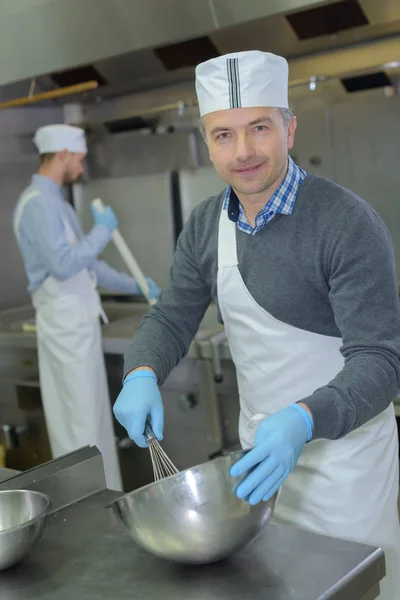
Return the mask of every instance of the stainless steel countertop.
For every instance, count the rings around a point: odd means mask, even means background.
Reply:
[[[228,560],[214,565],[202,567],[185,567],[157,559],[141,550],[117,523],[111,511],[103,507],[119,493],[105,490],[49,516],[45,533],[31,556],[13,569],[0,574],[0,596],[2,600],[44,600],[50,599],[111,600],[236,600],[287,600],[292,597],[298,600],[361,600],[382,576],[383,558],[380,550],[311,534],[289,527],[270,525],[265,532],[252,546]]]
[[[103,344],[105,354],[116,354],[123,355],[129,347],[132,336],[142,318],[148,311],[148,305],[144,303],[108,302],[102,302],[111,323],[102,326]],[[24,321],[34,321],[34,311],[32,305],[0,312],[0,347],[36,348],[36,333],[27,333],[22,331],[21,326]],[[211,305],[206,313],[188,353],[188,357],[208,359],[212,359],[213,355],[212,346],[208,338],[224,328],[217,322],[217,309],[215,305]],[[225,360],[232,360],[228,344],[226,341],[220,344],[220,359]],[[395,401],[396,415],[400,417],[400,396]]]
[[[123,354],[128,348],[131,342],[132,335],[138,326],[142,318],[148,311],[148,305],[144,303],[112,302],[102,302],[110,323],[102,326],[104,352],[108,354]],[[34,332],[23,332],[22,323],[34,323],[34,309],[30,306],[26,306],[15,309],[0,312],[0,347],[36,348],[36,336]],[[205,315],[189,351],[189,356],[195,357],[212,358],[211,344],[206,339],[223,328],[217,321],[217,310],[215,306],[210,306]],[[221,347],[221,358],[230,358],[228,343],[223,343]]]
[[[0,573],[0,600],[71,600],[75,598],[82,600],[264,600],[375,600],[379,593],[379,583],[384,575],[384,556],[380,549],[308,533],[300,529],[270,523],[259,538],[244,550],[222,562],[201,567],[183,566],[156,558],[139,548],[117,521],[113,511],[105,508],[107,504],[121,494],[106,489],[103,464],[100,452],[94,447],[86,447],[17,475],[0,485],[0,489],[33,489],[47,494],[51,501],[51,509],[43,536],[25,561],[11,569]]]
[[[12,469],[0,467],[0,483],[6,481],[20,472]]]

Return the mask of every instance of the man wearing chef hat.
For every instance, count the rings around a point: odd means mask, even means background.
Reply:
[[[296,120],[288,109],[288,64],[282,57],[258,51],[233,53],[204,62],[196,68],[196,85],[203,130],[211,161],[228,186],[226,190],[195,208],[180,237],[169,284],[136,333],[126,357],[124,385],[113,411],[137,445],[145,445],[143,431],[148,415],[159,440],[163,432],[163,404],[158,387],[187,352],[211,299],[217,304],[236,369],[240,399],[239,433],[242,447],[252,449],[230,469],[232,477],[253,469],[235,493],[253,504],[268,500],[280,487],[281,493],[276,508],[276,519],[319,533],[383,547],[388,565],[380,596],[386,600],[400,598],[400,532],[397,502],[399,485],[398,442],[393,400],[398,393],[400,373],[400,309],[392,244],[384,223],[371,207],[355,194],[326,179],[305,173],[288,155],[294,143]]]
[[[35,309],[41,392],[44,410],[53,457],[57,457],[88,444],[97,446],[102,454],[108,487],[121,491],[121,479],[116,450],[103,353],[99,316],[106,320],[96,288],[97,283],[107,289],[132,294],[139,294],[140,290],[135,280],[126,274],[118,272],[97,258],[110,241],[112,232],[117,226],[117,218],[109,206],[102,213],[92,207],[95,224],[88,235],[84,235],[74,209],[63,199],[62,186],[77,180],[83,174],[83,165],[87,150],[85,135],[82,129],[66,125],[51,125],[40,128],[33,138],[41,157],[40,171],[33,176],[31,184],[21,195],[14,213],[14,230],[23,260]],[[159,291],[155,283],[149,279],[150,292],[154,298]]]

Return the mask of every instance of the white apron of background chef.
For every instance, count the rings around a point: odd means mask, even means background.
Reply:
[[[400,596],[400,529],[397,504],[399,485],[398,458],[398,438],[393,404],[388,409],[366,424],[340,440],[315,440],[306,445],[294,470],[282,487],[275,515],[277,521],[291,523],[317,533],[381,547],[385,553],[388,575],[382,580],[380,599],[385,600],[398,600]],[[242,446],[246,448],[252,447],[259,419],[271,414],[311,394],[318,388],[327,384],[343,368],[344,360],[339,350],[343,340],[302,330],[276,319],[257,304],[246,287],[239,272],[236,245],[236,224],[229,220],[227,212],[222,209],[219,226],[218,259],[218,298],[230,349],[237,372],[240,403],[239,433]]]
[[[122,491],[122,485],[117,455],[102,345],[102,340],[99,316],[105,317],[96,287],[96,281],[86,268],[71,278],[61,281],[49,276],[32,296],[33,304],[36,310],[36,324],[41,392],[48,433],[53,457],[58,457],[88,444],[96,446],[101,452],[105,471],[107,486],[112,489]],[[15,218],[15,232],[18,238],[19,225],[24,206],[39,192],[34,190],[27,193]],[[71,246],[75,245],[78,241],[69,223],[64,219],[66,236]]]

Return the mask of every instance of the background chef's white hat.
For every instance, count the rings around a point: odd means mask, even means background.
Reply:
[[[247,51],[224,55],[199,64],[196,68],[196,89],[201,116],[211,112],[233,108],[266,106],[273,107],[288,108],[288,63],[284,58],[271,53],[259,51]]]
[[[85,134],[84,130],[77,127],[61,124],[50,125],[39,128],[36,132],[33,140],[40,154],[51,153],[56,153],[66,149],[72,153],[87,153],[87,148]]]

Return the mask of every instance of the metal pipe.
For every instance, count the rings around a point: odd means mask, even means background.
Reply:
[[[28,105],[37,102],[61,97],[84,92],[96,89],[98,86],[98,82],[94,80],[86,82],[64,87],[53,90],[11,100],[0,103],[0,109],[9,108],[19,106]]]
[[[174,110],[179,112],[182,111],[182,107],[194,107],[198,106],[198,101],[194,99],[190,101],[182,101],[182,100],[167,104],[156,106],[149,108],[138,109],[118,117],[115,120],[137,117],[144,117]],[[337,74],[326,76],[322,74],[314,74],[316,82],[326,82],[339,77],[352,77],[375,72],[378,69],[389,70],[397,67],[397,63],[387,63],[383,64],[378,64],[369,67],[356,70],[343,71]],[[310,77],[289,80],[288,85],[289,89],[304,86],[309,86],[310,82]]]

